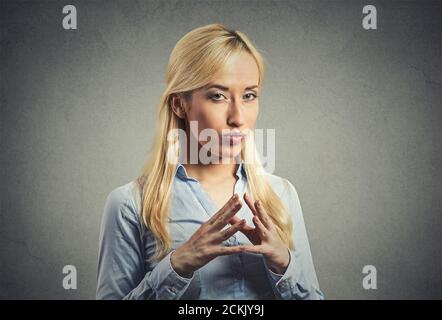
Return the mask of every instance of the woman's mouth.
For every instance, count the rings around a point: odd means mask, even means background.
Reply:
[[[245,136],[243,133],[231,133],[223,135],[222,139],[224,144],[235,145],[241,143]]]

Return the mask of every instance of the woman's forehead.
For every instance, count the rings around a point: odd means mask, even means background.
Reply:
[[[242,86],[246,87],[254,85],[258,85],[259,79],[259,71],[258,66],[254,58],[250,54],[244,53],[240,53],[242,54],[234,55],[229,58],[224,65],[214,76],[211,82],[218,83],[222,83],[227,86],[229,85],[234,86]]]

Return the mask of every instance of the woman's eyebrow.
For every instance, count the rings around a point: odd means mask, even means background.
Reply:
[[[229,88],[225,86],[218,84],[208,84],[203,88],[207,90],[211,88],[215,88],[220,89],[225,91],[229,90]],[[251,85],[253,86],[246,87],[245,90],[250,90],[258,87],[258,85]]]

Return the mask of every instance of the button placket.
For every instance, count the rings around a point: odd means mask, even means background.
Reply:
[[[188,181],[190,181],[189,185],[194,194],[206,212],[210,217],[218,211],[214,203],[208,194],[204,189],[201,184],[198,180],[194,178],[188,177]],[[243,178],[244,180],[243,174],[237,172],[236,176],[238,177],[234,185],[233,191],[234,195],[236,193],[241,197],[243,193],[242,191],[244,183]],[[237,169],[242,171],[242,166]],[[236,237],[234,242],[236,244]]]
[[[175,295],[177,292],[177,288],[175,286],[171,286],[170,289],[170,291],[174,293]]]

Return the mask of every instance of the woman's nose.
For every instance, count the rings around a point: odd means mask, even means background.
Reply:
[[[244,123],[244,118],[241,101],[240,103],[238,100],[232,100],[229,107],[228,116],[227,121],[229,126],[241,127]]]

